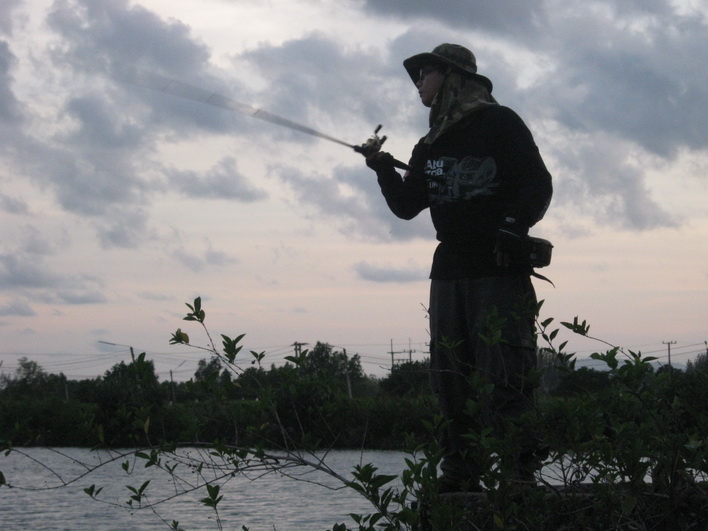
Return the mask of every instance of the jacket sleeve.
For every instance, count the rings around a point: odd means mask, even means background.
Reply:
[[[390,209],[397,217],[407,220],[413,219],[423,210],[428,207],[426,184],[424,169],[427,151],[427,147],[421,141],[415,146],[409,164],[411,168],[403,178],[392,166],[383,171],[377,172],[378,180],[382,193]]]
[[[505,220],[510,219],[519,226],[527,230],[543,218],[550,203],[553,191],[552,178],[546,167],[530,131],[518,115],[508,108],[501,123],[500,138],[500,146],[504,152],[503,159],[507,160],[509,165],[507,169],[511,178],[509,200],[505,210]]]

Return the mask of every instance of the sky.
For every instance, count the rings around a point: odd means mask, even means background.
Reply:
[[[205,351],[169,344],[170,334],[180,327],[198,347],[209,347],[209,335],[197,325],[182,320],[194,298],[201,297],[211,338],[244,334],[242,364],[249,366],[249,350],[265,353],[264,364],[280,365],[298,342],[310,347],[319,341],[360,356],[365,373],[384,376],[394,360],[427,358],[428,273],[436,239],[427,211],[411,221],[397,220],[386,207],[373,174],[353,149],[245,115],[128,82],[126,70],[161,76],[303,124],[352,145],[364,142],[381,123],[385,149],[404,161],[427,127],[427,115],[401,61],[445,42],[459,43],[474,51],[480,72],[493,80],[496,100],[516,111],[529,126],[554,180],[554,198],[545,218],[531,232],[554,243],[553,263],[542,271],[556,286],[534,279],[544,319],[554,318],[551,329],[576,317],[589,323],[591,337],[667,362],[685,363],[708,349],[708,70],[708,3],[704,0],[590,0],[386,2],[367,0],[0,0],[0,372],[12,376],[22,356],[37,362],[47,372],[78,379],[98,377],[133,353],[147,352],[161,379],[190,379]],[[555,340],[582,359],[608,345],[562,331]]]

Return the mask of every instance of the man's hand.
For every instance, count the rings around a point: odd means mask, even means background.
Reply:
[[[505,268],[523,263],[526,258],[525,254],[527,253],[526,237],[528,233],[528,228],[522,227],[518,224],[514,218],[507,217],[504,223],[497,231],[496,243],[494,251],[497,265]]]
[[[378,174],[379,172],[387,173],[391,171],[395,171],[393,156],[389,153],[380,151],[366,157],[366,165]]]

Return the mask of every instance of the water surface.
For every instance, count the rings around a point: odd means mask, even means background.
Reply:
[[[28,457],[16,451],[7,456],[0,456],[0,468],[9,484],[18,488],[0,487],[0,530],[83,530],[108,531],[168,529],[175,519],[184,530],[218,529],[213,510],[203,506],[198,501],[207,495],[203,488],[171,499],[157,506],[154,511],[147,509],[131,510],[127,503],[132,493],[127,487],[139,488],[144,481],[150,480],[147,492],[151,501],[170,497],[188,487],[187,482],[195,482],[198,474],[178,464],[177,474],[187,481],[176,483],[156,467],[145,468],[143,462],[129,463],[129,475],[122,467],[125,459],[109,462],[112,454],[74,448],[53,450],[44,448],[21,449]],[[223,499],[218,506],[223,529],[240,531],[244,525],[252,531],[305,531],[328,530],[338,522],[354,527],[349,512],[368,514],[374,512],[369,503],[349,488],[338,488],[341,483],[321,472],[309,472],[305,469],[287,469],[295,478],[272,473],[264,474],[255,471],[232,478],[222,488]],[[348,478],[356,464],[373,462],[383,474],[400,474],[404,467],[404,453],[379,451],[333,451],[325,457],[329,466]],[[104,487],[96,502],[83,492],[90,485]],[[104,464],[91,473],[79,463]],[[79,477],[75,482],[60,487],[63,481]]]

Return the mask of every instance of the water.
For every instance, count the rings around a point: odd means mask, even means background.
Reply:
[[[129,475],[121,466],[127,459],[112,460],[116,454],[75,448],[59,449],[33,448],[13,452],[8,456],[0,455],[0,468],[8,483],[20,488],[0,487],[0,530],[68,530],[117,531],[169,529],[173,520],[179,521],[180,528],[191,531],[218,529],[213,510],[198,502],[208,494],[203,488],[169,499],[155,508],[159,515],[149,509],[131,510],[126,503],[132,493],[126,487],[139,488],[144,481],[151,480],[147,490],[150,502],[169,497],[189,487],[186,483],[175,484],[168,475],[156,467],[144,468],[144,462],[138,461]],[[349,513],[369,514],[374,511],[367,501],[348,488],[334,489],[342,483],[321,472],[304,473],[306,469],[286,469],[294,478],[254,471],[230,479],[222,488],[223,500],[217,507],[224,530],[241,530],[244,525],[252,531],[307,531],[330,530],[335,523],[345,523],[354,528]],[[381,473],[398,475],[404,468],[404,453],[380,451],[333,451],[327,455],[325,461],[332,469],[349,479],[355,464],[373,463]],[[187,482],[196,481],[196,474],[182,463],[175,472]],[[83,490],[93,484],[104,487],[97,501],[90,498]],[[80,463],[101,466],[90,474]],[[182,450],[185,457],[197,456],[198,449]],[[57,488],[64,481],[78,477],[73,483]]]

